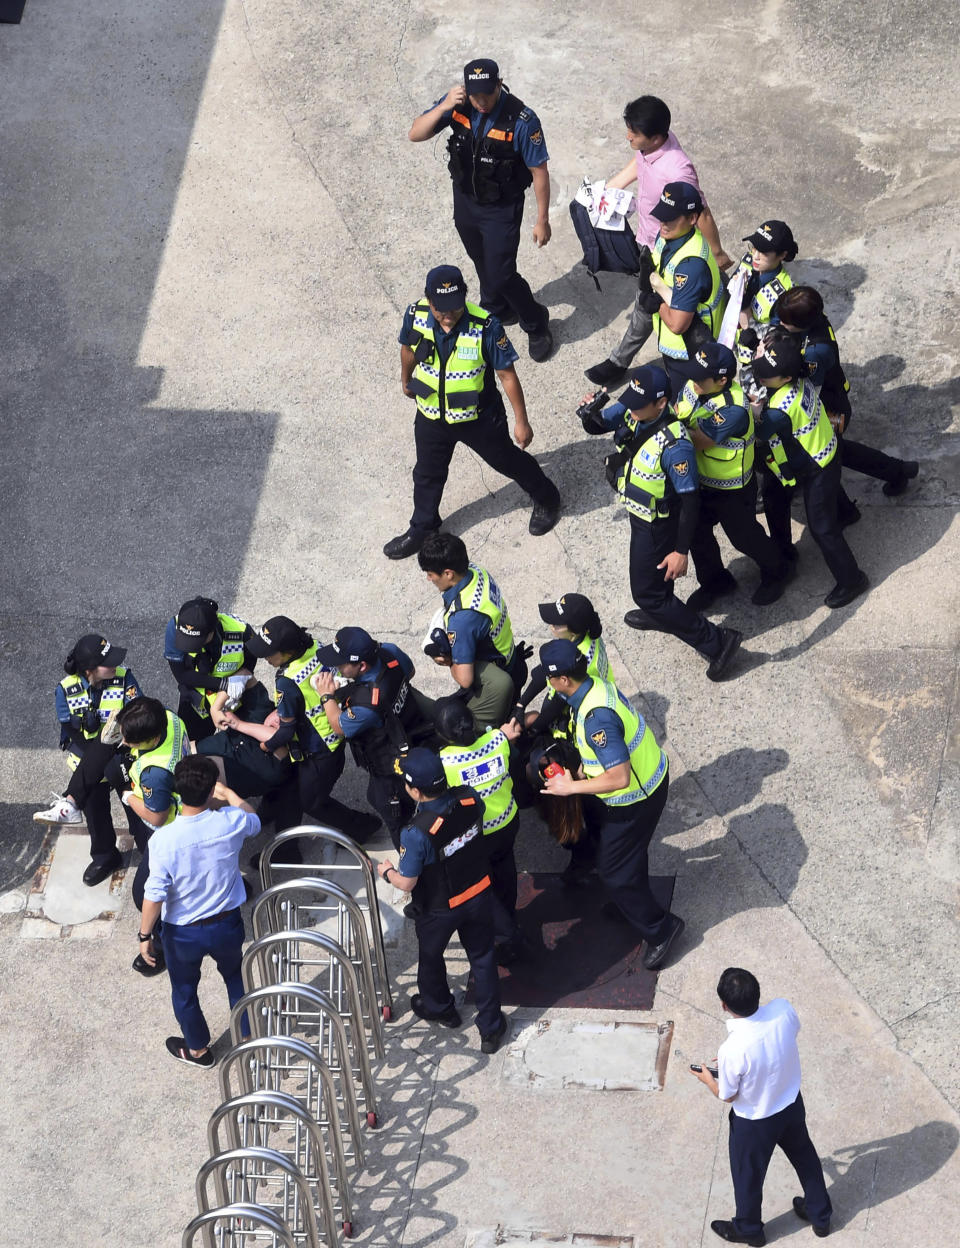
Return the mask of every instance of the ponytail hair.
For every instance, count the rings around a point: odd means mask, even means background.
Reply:
[[[69,653],[64,661],[63,668],[64,672],[68,675],[77,675],[79,671],[79,667],[75,655],[75,647]]]

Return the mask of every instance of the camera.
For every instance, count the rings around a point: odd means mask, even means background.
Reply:
[[[609,431],[604,421],[600,418],[600,414],[607,403],[609,396],[606,388],[601,387],[590,400],[577,407],[576,414],[581,421],[585,432],[592,435],[601,434]]]

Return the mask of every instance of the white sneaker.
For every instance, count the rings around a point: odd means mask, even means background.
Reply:
[[[83,813],[70,800],[54,793],[55,800],[48,809],[35,812],[33,816],[33,821],[45,823],[78,825],[84,822]]]

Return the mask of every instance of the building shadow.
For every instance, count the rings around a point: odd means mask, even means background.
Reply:
[[[565,273],[544,284],[536,293],[537,300],[552,309],[558,305],[572,305],[572,310],[566,317],[552,311],[550,325],[559,347],[585,340],[598,331],[609,328],[611,340],[605,349],[600,346],[595,364],[616,346],[627,326],[627,318],[636,296],[637,279],[628,274],[602,272],[597,275],[602,289],[598,292],[592,278],[582,263],[577,262]]]
[[[40,862],[44,837],[49,829],[49,825],[33,822],[32,817],[35,806],[5,802],[0,804],[0,894],[27,885],[31,880]]]
[[[692,799],[696,792],[694,785],[705,795],[715,813],[724,817],[739,808],[749,805],[759,793],[766,778],[784,770],[790,761],[790,755],[786,750],[775,748],[758,750],[747,747],[738,747],[725,753],[680,777],[671,789],[671,800],[678,798]]]
[[[898,1134],[838,1149],[822,1160],[834,1213],[831,1229],[838,1229],[850,1223],[863,1210],[874,1209],[927,1181],[945,1165],[956,1151],[960,1135],[955,1125],[944,1121],[934,1120]],[[803,1227],[791,1210],[765,1223],[766,1234],[771,1238]]]

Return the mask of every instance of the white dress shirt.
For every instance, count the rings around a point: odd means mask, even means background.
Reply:
[[[725,1100],[735,1096],[731,1107],[738,1116],[749,1119],[763,1119],[779,1112],[794,1102],[799,1093],[801,1076],[797,1037],[800,1027],[798,1016],[786,999],[777,998],[762,1006],[751,1016],[727,1020],[728,1037],[718,1050],[718,1081],[720,1097]]]

